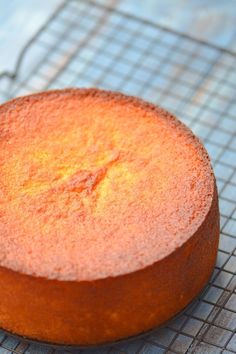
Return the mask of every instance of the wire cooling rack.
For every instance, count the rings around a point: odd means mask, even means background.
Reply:
[[[41,90],[74,86],[85,87],[96,86],[107,89],[123,91],[125,93],[140,96],[147,100],[163,106],[174,113],[201,138],[211,157],[217,179],[220,196],[221,222],[221,235],[217,262],[214,273],[209,283],[196,301],[189,306],[176,320],[170,322],[167,327],[136,341],[107,348],[78,352],[90,354],[113,354],[118,353],[131,354],[190,353],[200,353],[225,354],[236,353],[236,208],[236,54],[223,50],[167,29],[88,0],[79,1],[64,2],[27,46],[21,55],[14,73],[2,75],[0,83],[0,98],[2,102],[13,97]],[[70,351],[60,351],[20,341],[0,331],[0,354],[16,353],[20,354],[63,353],[70,353]]]

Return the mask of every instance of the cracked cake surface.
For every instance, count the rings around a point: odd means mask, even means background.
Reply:
[[[214,184],[208,158],[201,146],[186,127],[160,109],[154,109],[134,99],[100,92],[101,91],[81,91],[53,92],[43,96],[38,95],[24,99],[20,99],[9,105],[5,111],[6,119],[1,119],[1,130],[5,135],[1,142],[0,158],[1,169],[0,180],[2,197],[0,205],[1,221],[0,243],[1,247],[1,264],[26,273],[52,278],[76,280],[101,278],[130,272],[153,263],[167,255],[186,241],[193,231],[197,229],[208,211],[211,204]]]

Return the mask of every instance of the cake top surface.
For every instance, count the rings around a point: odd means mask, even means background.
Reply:
[[[116,93],[91,89],[69,89],[38,94],[13,100],[0,106],[0,265],[26,274],[61,280],[92,280],[129,273],[146,267],[165,257],[188,240],[199,227],[210,209],[214,188],[214,179],[207,154],[199,142],[186,127],[170,114],[141,100]]]

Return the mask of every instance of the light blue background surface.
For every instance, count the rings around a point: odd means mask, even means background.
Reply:
[[[225,1],[217,0],[147,0],[143,1],[135,0],[99,0],[99,2],[104,3],[110,6],[117,6],[125,11],[151,20],[157,23],[191,35],[196,38],[201,39],[228,49],[236,51],[236,0],[230,0]],[[59,5],[64,1],[62,0],[16,0],[6,1],[2,0],[0,4],[0,72],[13,69],[19,53],[21,49]]]

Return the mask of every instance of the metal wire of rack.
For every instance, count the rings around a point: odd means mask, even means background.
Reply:
[[[193,39],[187,36],[89,0],[75,1],[65,1],[26,47],[13,74],[2,76],[0,83],[0,101],[37,91],[71,86],[88,87],[95,86],[139,96],[160,105],[173,112],[201,138],[211,157],[216,176],[220,198],[221,220],[221,235],[217,262],[214,273],[210,281],[198,298],[176,319],[172,321],[165,327],[142,339],[112,347],[80,352],[89,354],[113,354],[118,353],[131,354],[192,353],[221,353],[228,354],[236,352],[236,187],[236,54]],[[14,354],[69,353],[71,351],[60,351],[32,344],[14,338],[0,330],[0,354]]]

